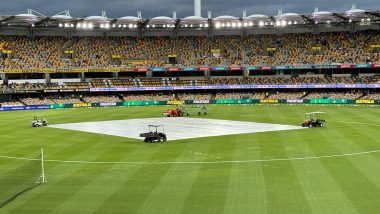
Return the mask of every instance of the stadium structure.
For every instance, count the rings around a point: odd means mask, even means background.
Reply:
[[[331,93],[339,92],[343,89],[362,90],[349,97],[338,96],[335,98],[360,99],[368,95],[377,97],[379,61],[379,30],[380,16],[378,11],[368,12],[357,8],[354,4],[352,9],[343,13],[333,13],[316,9],[311,15],[301,15],[279,11],[278,16],[269,16],[258,14],[247,16],[245,10],[240,18],[227,15],[212,18],[210,10],[207,18],[193,16],[177,19],[175,10],[172,17],[161,16],[143,20],[141,11],[137,13],[137,17],[129,16],[118,18],[108,18],[104,10],[101,16],[91,16],[83,18],[72,18],[68,10],[49,17],[29,9],[26,14],[3,16],[1,22],[2,48],[2,66],[1,70],[2,96],[3,107],[11,107],[13,101],[25,107],[33,103],[42,103],[37,100],[26,103],[22,100],[36,98],[23,96],[34,93],[50,95],[55,93],[86,92],[99,92],[168,91],[182,92],[186,90],[197,90],[210,89],[210,98],[214,99],[219,90],[278,88],[296,89],[303,94],[290,97],[297,99],[307,97],[318,98],[310,88],[329,88]],[[200,15],[200,4],[195,3],[195,14]],[[272,90],[264,92],[267,98],[278,91]],[[242,94],[241,98],[257,98],[244,91],[249,96]],[[123,101],[122,94],[113,101]],[[77,99],[73,101],[85,104],[85,99],[81,101]],[[58,104],[54,101],[49,101],[43,104]],[[71,98],[76,95],[68,94]]]
[[[209,10],[206,17],[202,17],[200,0],[194,0],[194,16],[178,18],[175,10],[170,16],[145,18],[140,10],[137,15],[110,19],[104,10],[101,14],[80,18],[72,17],[68,9],[50,17],[29,8],[25,14],[0,15],[0,212],[13,213],[280,213],[378,213],[380,209],[379,155],[380,59],[380,10],[366,11],[353,6],[351,10],[339,13],[314,9],[313,14],[298,14],[279,10],[277,16],[243,13],[241,17],[226,15],[214,17]],[[164,131],[158,132],[156,127],[165,127]]]

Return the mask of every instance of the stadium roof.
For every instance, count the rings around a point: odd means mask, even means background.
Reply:
[[[188,16],[190,17],[186,17],[182,19],[181,18],[181,22],[187,22],[194,23],[203,22],[207,22],[208,19],[206,18],[201,17],[197,16]]]
[[[137,16],[125,16],[118,18],[108,18],[104,10],[101,15],[95,15],[82,18],[76,18],[71,16],[67,10],[61,12],[55,15],[49,17],[30,9],[25,13],[13,15],[6,15],[0,16],[0,28],[13,27],[11,28],[19,27],[60,28],[58,27],[68,28],[87,29],[98,28],[111,29],[119,26],[132,25],[134,28],[139,27],[166,26],[172,28],[196,25],[206,27],[240,27],[264,27],[262,26],[283,27],[289,25],[316,24],[352,23],[367,24],[380,23],[380,11],[367,11],[357,8],[354,4],[351,9],[345,12],[339,13],[335,13],[328,11],[320,11],[317,7],[313,14],[284,13],[280,10],[278,16],[268,16],[264,14],[256,14],[245,17],[236,17],[228,15],[224,15],[209,19],[197,16],[189,16],[178,20],[174,11],[173,17],[161,16],[155,17],[151,19],[143,19],[140,11]]]
[[[234,21],[238,20],[238,18],[233,16],[225,15],[221,16],[219,16],[213,19],[215,21]]]

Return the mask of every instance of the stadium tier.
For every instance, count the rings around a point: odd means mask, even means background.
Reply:
[[[146,78],[124,79],[93,79],[88,82],[61,82],[61,84],[57,82],[45,83],[31,83],[27,82],[21,83],[11,83],[7,85],[0,85],[0,91],[5,91],[10,90],[15,92],[20,91],[64,90],[65,89],[92,89],[95,91],[104,91],[101,89],[114,88],[129,88],[139,90],[139,88],[151,88],[158,87],[170,89],[172,88],[184,86],[190,86],[194,87],[199,86],[239,86],[243,85],[248,86],[265,86],[288,85],[292,85],[298,88],[304,86],[306,89],[308,85],[343,85],[356,84],[364,86],[365,85],[375,85],[379,83],[379,76],[368,74],[365,76],[333,76],[325,77],[322,75],[315,75],[311,77],[304,76],[300,77],[288,76],[278,76],[270,77],[266,76],[256,77],[213,77],[208,79],[202,78]]]
[[[161,102],[184,100],[202,101],[207,100],[264,100],[325,99],[336,100],[340,99],[355,100],[368,99],[377,101],[380,84],[380,30],[368,29],[350,32],[342,31],[311,33],[303,33],[228,35],[200,36],[191,35],[174,37],[164,36],[111,36],[107,37],[93,36],[14,36],[4,35],[0,37],[0,47],[2,58],[0,72],[0,81],[1,105],[6,107],[49,105],[130,102],[137,101],[154,101]]]
[[[23,36],[1,36],[0,49],[11,54],[2,54],[2,69],[7,70],[49,69],[71,69],[79,68],[96,69],[119,68],[169,68],[173,66],[193,67],[212,66],[217,67],[240,66],[287,66],[320,65],[375,64],[380,63],[379,45],[380,41],[380,33],[376,29],[352,33],[344,32],[338,32],[314,34],[253,35],[245,37],[239,36],[216,36],[212,38],[196,36],[174,38],[166,37],[146,37],[142,38],[132,37],[112,37],[108,38],[94,37],[74,37],[70,38],[46,36],[29,37]],[[173,57],[173,61],[168,60]]]

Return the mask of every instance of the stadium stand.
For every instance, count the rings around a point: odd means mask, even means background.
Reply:
[[[63,84],[63,88],[72,89],[90,88],[90,84],[87,82],[66,82]]]
[[[363,94],[364,93],[356,92],[317,92],[311,92],[304,98],[307,99],[352,99],[354,100],[360,98]]]
[[[47,36],[30,37],[22,36],[3,36],[0,45],[0,50],[13,50],[13,69],[21,69],[78,68],[103,68],[119,66],[113,59],[112,55],[121,55],[122,66],[131,67],[166,67],[168,55],[175,55],[178,60],[177,64],[188,66],[230,66],[235,65],[270,66],[300,65],[311,64],[380,63],[380,52],[372,52],[369,46],[374,43],[379,42],[379,31],[360,31],[355,33],[337,32],[314,34],[253,35],[244,38],[239,36],[216,36],[212,38],[197,36],[181,37],[174,39],[167,37],[146,37],[142,38],[132,37],[112,37],[105,39],[98,37],[74,37],[70,38]],[[8,69],[12,68],[12,64],[9,58],[2,56],[1,68]],[[213,57],[213,50],[219,50],[219,57]],[[139,60],[137,64],[130,63]]]
[[[153,100],[160,101],[165,101],[174,100],[173,96],[168,94],[123,94],[122,96],[124,101],[137,101],[135,100],[144,101],[148,101],[150,100],[155,101]]]
[[[136,83],[134,79],[112,79],[108,80],[108,85],[109,83],[110,87],[123,88],[132,87],[136,87]]]
[[[380,30],[367,30],[354,32],[328,32],[316,34],[304,33],[270,34],[262,34],[242,36],[226,35],[217,35],[212,37],[200,36],[180,36],[176,38],[165,36],[136,37],[126,36],[99,37],[95,36],[68,37],[52,36],[0,36],[0,51],[1,57],[0,70],[13,70],[12,76],[18,81],[1,81],[0,93],[23,93],[33,91],[55,90],[59,92],[88,91],[92,88],[98,89],[117,88],[156,87],[197,86],[277,85],[338,84],[373,84],[380,83],[379,71],[375,69],[366,74],[367,70],[344,70],[340,73],[326,69],[315,70],[283,74],[283,71],[257,74],[250,72],[249,74],[226,72],[220,76],[198,69],[197,74],[205,74],[202,76],[180,76],[183,72],[173,74],[164,70],[178,66],[192,67],[213,66],[281,66],[314,65],[336,65],[380,63],[380,50],[372,47],[380,45]],[[77,95],[67,94],[52,95],[48,94],[39,94],[35,96],[20,96],[20,100],[2,102],[3,106],[16,105],[42,105],[93,102],[112,102],[142,100],[168,100],[247,99],[315,99],[319,98],[340,99],[379,99],[377,90],[361,91],[350,91],[308,90],[295,92],[270,90],[266,91],[232,92],[216,91],[194,93],[178,92],[165,93],[157,92],[149,94],[89,95],[85,93],[80,100]],[[61,69],[62,75],[57,74],[58,78],[69,76],[76,79],[67,82],[63,80],[57,82],[39,81],[48,77],[36,72],[27,73],[30,70],[51,73],[50,69]],[[135,75],[134,70],[141,68],[163,68],[163,72],[153,77],[143,72]],[[117,75],[102,71],[116,67],[133,69],[131,70],[120,70]],[[91,69],[91,76],[86,73],[78,74],[83,69]],[[168,62],[168,55],[174,56],[176,62]],[[75,75],[70,74],[70,69],[80,69]],[[31,82],[27,77],[39,78]],[[2,78],[9,75],[5,73]]]
[[[138,79],[138,82],[139,86],[144,87],[156,87],[165,86],[166,84],[165,85],[165,80],[160,78],[161,79]]]
[[[105,96],[107,95],[101,95],[103,96],[98,95],[98,96],[93,95],[91,96],[86,96],[82,99],[86,102],[89,103],[95,103],[99,102],[102,103],[115,102],[119,102],[123,101],[117,96],[113,95]]]
[[[179,100],[198,100],[196,101],[203,100],[211,100],[213,96],[211,95],[213,94],[207,93],[197,93],[199,94],[193,93],[179,93],[178,96]]]

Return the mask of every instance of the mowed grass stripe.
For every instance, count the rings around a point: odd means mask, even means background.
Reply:
[[[144,203],[147,198],[169,170],[173,166],[169,165],[140,165],[140,167],[119,186],[119,188],[110,194],[107,199],[97,206],[97,211],[94,213],[104,213],[113,210],[117,213],[117,212],[124,213],[136,213]],[[166,152],[167,148],[164,144],[156,145],[152,144],[149,146],[159,146],[156,152],[147,157],[147,161],[151,161],[156,160],[162,158],[162,154]],[[176,150],[171,150],[173,155],[177,157],[179,156],[185,147],[176,147]],[[156,207],[156,211],[160,209],[160,207]]]
[[[338,185],[333,177],[331,177],[330,172],[326,170],[324,166],[319,159],[312,159],[308,160],[295,160],[291,162],[297,167],[296,172],[300,180],[303,185],[303,188],[308,199],[309,203],[312,208],[312,213],[328,214],[329,213],[333,214],[338,213],[356,213],[356,211],[349,200],[341,189]],[[314,142],[310,142],[308,138],[305,139],[301,133],[294,135],[293,140],[300,144],[304,144],[305,149],[310,156],[315,156],[319,155],[314,152],[314,150],[309,146]]]
[[[106,136],[101,136],[100,138],[97,136],[89,133],[86,142],[81,141],[78,136],[74,134],[66,139],[74,143],[73,145],[68,143],[60,142],[56,142],[56,144],[65,145],[64,149],[60,146],[54,149],[61,148],[56,153],[52,154],[49,149],[45,150],[46,157],[61,157],[61,154],[65,156],[65,158],[70,159],[78,160],[79,159],[84,159],[96,161],[102,161],[108,157],[106,156],[111,156],[113,161],[115,160],[116,152],[117,150],[122,151],[120,148],[109,151],[111,149],[115,147],[110,147],[111,142],[108,140],[113,139]],[[46,190],[49,199],[49,192],[51,192],[51,189],[56,189],[58,185],[58,187],[62,189],[56,194],[60,196],[60,192],[67,192],[65,190],[74,191],[73,187],[68,185],[62,185],[58,182],[62,181],[64,183],[68,180],[72,178],[76,178],[81,172],[86,172],[86,170],[81,170],[86,168],[86,165],[70,164],[65,164],[53,162],[46,162],[46,174],[49,180],[48,184],[44,185],[44,188],[49,187],[52,187]],[[39,202],[40,197],[43,197],[44,191],[42,193],[36,196],[35,200]],[[85,186],[86,183],[80,183],[78,188]],[[63,198],[56,204],[54,204],[54,209],[57,204],[62,202]],[[28,207],[29,203],[25,205],[21,205],[21,207]],[[75,141],[79,139],[79,143],[75,145]],[[128,153],[124,153],[123,157],[128,156]],[[128,152],[132,152],[134,150],[125,150]],[[99,166],[105,168],[108,166]],[[72,186],[76,186],[74,182]],[[84,179],[87,176],[83,175]],[[90,173],[94,173],[91,170]],[[68,196],[71,193],[67,193]],[[33,200],[29,200],[32,202]]]
[[[33,196],[24,203],[14,209],[15,212],[19,212],[23,210],[34,210],[40,212],[51,212],[58,206],[70,198],[73,193],[78,191],[87,185],[87,183],[94,179],[101,174],[101,172],[106,170],[110,166],[104,165],[91,166],[83,165],[69,165],[58,163],[46,163],[46,174],[48,177],[49,182],[41,186],[41,188],[34,192]],[[103,148],[102,149],[100,144],[93,143],[91,144],[86,144],[89,146],[79,153],[72,153],[76,155],[72,158],[78,158],[91,154],[93,158],[100,160],[104,158],[102,157],[113,147]],[[42,206],[32,206],[38,204],[48,199],[50,202],[48,206],[45,205],[43,210],[40,209]]]
[[[90,213],[96,210],[97,205],[102,203],[107,200],[110,195],[123,184],[125,180],[128,176],[132,176],[139,168],[138,166],[124,166],[122,167],[118,164],[112,164],[110,165],[105,165],[101,166],[102,171],[95,168],[93,168],[97,171],[97,175],[92,178],[90,176],[85,178],[89,181],[81,189],[77,191],[72,195],[64,202],[57,206],[54,212],[61,210],[69,212],[86,212]],[[97,158],[100,160],[104,159],[104,156],[112,155],[112,158],[116,161],[123,161],[132,151],[125,151],[121,150],[118,146],[114,146],[109,149],[102,155]],[[73,205],[74,202],[79,201],[78,200],[83,202],[74,206]]]
[[[226,202],[227,193],[229,186],[229,181],[231,174],[231,170],[232,164],[224,164],[218,166],[202,165],[198,171],[194,172],[196,176],[193,182],[190,190],[187,195],[180,213],[222,213]],[[209,144],[209,148],[206,154],[219,154],[222,150],[224,155],[223,158],[227,159],[231,159],[234,151],[235,145],[234,141],[230,138],[226,138],[224,142],[207,138],[208,140],[203,142]]]
[[[320,159],[309,159],[311,160],[293,161],[291,162],[297,166],[297,173],[303,185],[310,204],[312,207],[314,213],[357,213],[350,201],[331,175],[329,171],[328,172],[323,164],[322,164]],[[288,153],[293,156],[302,151],[307,156],[319,156],[319,152],[321,152],[325,149],[330,147],[330,145],[335,143],[335,138],[320,138],[319,135],[325,135],[330,136],[331,127],[320,129],[319,128],[303,130],[297,130],[298,133],[291,138],[295,141],[294,145],[301,144],[303,148],[298,148],[298,150],[288,149]],[[336,114],[339,109],[332,109],[328,114]],[[321,139],[328,142],[325,144],[320,144]],[[297,114],[297,109],[290,109],[296,114]],[[288,144],[288,148],[293,145],[293,144]],[[319,148],[316,151],[315,148]],[[334,203],[330,202],[334,201]]]
[[[67,175],[76,171],[78,167],[72,166],[66,167],[62,167],[61,163],[54,163],[46,162],[45,165],[46,175],[50,181],[45,184],[40,186],[32,191],[26,193],[17,198],[15,201],[8,205],[5,209],[10,210],[13,212],[24,212],[28,210],[32,210],[37,209],[39,213],[47,209],[53,209],[55,205],[60,203],[58,200],[55,204],[54,202],[57,196],[58,196],[67,189],[74,190],[71,188],[66,188],[66,186],[59,186],[55,185],[61,180],[67,177]],[[70,157],[77,158],[86,155],[91,148],[99,145],[95,143],[91,144],[82,144],[83,146],[71,146],[70,144],[66,144],[62,142],[48,142],[54,152],[53,156],[61,154],[65,154],[66,158],[69,154]],[[45,149],[45,158],[50,156],[50,149]],[[58,143],[63,146],[56,147],[51,146]],[[50,201],[47,205],[42,203],[47,200]],[[51,192],[57,191],[57,193],[52,196]],[[39,204],[42,206],[34,206],[31,204]],[[76,137],[71,140],[75,142]],[[44,210],[43,210],[38,207],[44,207]],[[38,148],[38,155],[40,150]],[[41,173],[39,171],[35,173]]]
[[[262,164],[250,164],[249,166],[240,164],[235,164],[231,166],[230,173],[230,177],[228,187],[226,194],[226,202],[224,206],[224,213],[245,213],[249,212],[256,213],[265,213],[267,208],[264,184],[264,180],[262,172]],[[247,135],[237,135],[233,137],[234,149],[230,160],[249,159],[261,159],[258,147],[259,147],[258,142],[260,138],[255,134],[251,134]],[[252,108],[236,108],[233,112],[237,115],[239,120],[247,120],[246,116],[241,115],[254,115],[254,112]]]
[[[284,162],[269,162],[265,164],[263,170],[265,181],[266,194],[268,213],[276,213],[279,209],[283,213],[310,213],[311,209],[299,179],[291,162],[286,161]],[[283,140],[289,140],[287,139],[282,139],[282,135],[277,132],[273,132],[270,139],[260,141],[260,151],[264,154],[270,154],[273,147],[276,147],[276,152],[282,157],[289,158],[286,152],[283,144]]]
[[[370,181],[378,187],[372,190],[380,194],[380,180],[378,179],[380,176],[380,170],[378,166],[380,165],[379,154],[372,154],[367,156],[352,158],[349,159],[353,165],[365,175]],[[341,132],[335,132],[333,138],[336,139],[346,137],[346,143],[350,145],[353,150],[362,150],[366,151],[369,147],[364,144],[372,144],[377,142],[378,140],[374,138],[371,133],[376,131],[372,127],[368,127],[365,132],[358,131],[356,127],[348,127],[350,136],[348,139],[346,134]],[[380,209],[380,204],[378,208]],[[336,148],[339,149],[341,148]]]
[[[264,168],[264,172],[268,178],[270,174],[273,178],[268,180],[274,182],[272,183],[266,182],[267,190],[270,185],[275,185],[279,192],[285,191],[281,198],[271,190],[275,202],[273,206],[285,213],[311,213],[311,206],[309,201],[305,192],[306,190],[298,175],[299,168],[295,165],[293,161],[281,163],[269,163],[267,167]],[[306,130],[293,130],[291,133],[287,132],[273,132],[268,140],[268,141],[276,143],[276,146],[283,157],[289,158],[294,157],[291,151],[293,145],[299,146],[293,139],[293,133],[302,132],[302,133]],[[276,117],[284,116],[283,112],[279,111],[274,108],[267,107],[267,115],[276,119]],[[298,118],[294,111],[289,111],[287,115],[292,118]],[[272,205],[268,205],[269,213],[272,213]],[[270,147],[264,147],[265,151],[269,151]],[[285,199],[288,203],[280,203],[280,201],[284,201]],[[287,165],[287,167],[277,167],[282,165]],[[271,199],[268,195],[267,201],[271,201]],[[298,204],[298,207],[293,205]]]
[[[380,192],[372,191],[377,189],[376,185],[370,180],[358,169],[355,166],[350,160],[350,158],[344,157],[334,159],[321,159],[319,160],[325,168],[330,174],[345,195],[349,200],[354,208],[360,213],[375,213],[374,210],[376,210],[374,204],[376,200],[380,197]],[[313,137],[317,137],[322,140],[319,140],[318,144],[314,143],[309,145],[318,155],[319,150],[315,150],[313,149],[317,147],[329,147],[334,149],[336,153],[340,153],[339,149],[335,148],[333,140],[329,141],[322,133],[318,136],[304,136],[305,140],[312,140]]]
[[[229,181],[228,189],[226,195],[226,202],[224,210],[224,213],[245,213],[249,212],[254,213],[266,213],[267,209],[267,204],[264,180],[264,177],[262,172],[263,164],[261,163],[242,164],[236,163],[231,168],[231,175]],[[259,153],[259,144],[258,146],[259,139],[258,135],[253,134],[251,135],[239,135],[235,137],[235,144],[240,145],[235,147],[232,159],[238,159],[243,157],[255,159],[255,158],[260,159]],[[247,151],[249,148],[251,152]],[[241,149],[236,149],[238,147]],[[247,152],[247,154],[243,153]]]
[[[183,205],[186,201],[186,197],[192,186],[197,174],[200,169],[201,165],[189,165],[173,164],[162,178],[152,190],[138,210],[138,213],[155,213],[158,209],[160,213],[179,213]],[[173,141],[168,143],[184,147],[178,156],[172,161],[191,160],[207,160],[209,157],[207,153],[210,144],[206,143],[194,143],[190,140],[180,141]]]

